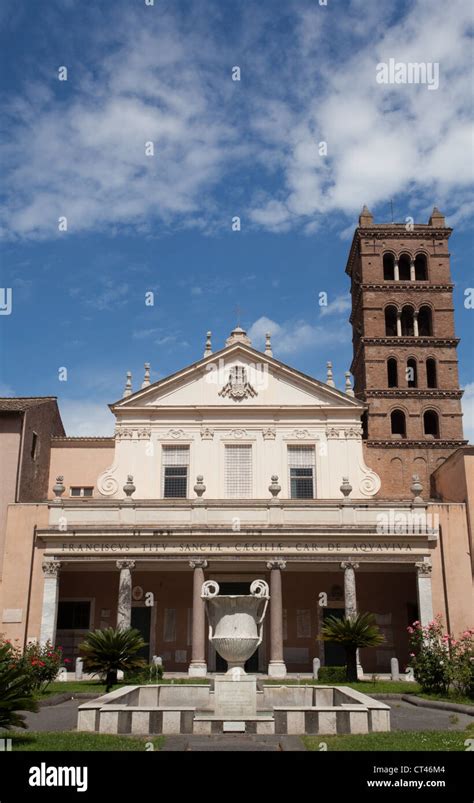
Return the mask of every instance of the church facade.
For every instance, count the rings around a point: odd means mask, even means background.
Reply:
[[[448,251],[449,228],[435,209],[428,225],[405,226],[377,224],[364,207],[352,245],[346,272],[351,276],[354,389],[348,373],[344,390],[336,389],[330,363],[323,383],[279,361],[269,335],[263,352],[255,349],[243,328],[235,327],[223,347],[214,352],[209,333],[201,360],[151,385],[147,363],[142,387],[134,393],[129,375],[122,398],[110,406],[117,422],[113,438],[67,438],[53,413],[37,432],[33,450],[30,427],[12,423],[12,400],[0,400],[0,443],[8,443],[8,476],[18,477],[9,497],[0,500],[5,513],[0,632],[11,639],[52,641],[63,647],[65,656],[74,660],[84,635],[89,629],[133,625],[144,634],[148,658],[160,655],[166,670],[200,676],[227,668],[208,642],[201,590],[203,580],[217,580],[223,593],[246,593],[254,578],[270,582],[270,612],[262,643],[248,668],[274,677],[310,672],[315,656],[325,665],[339,665],[344,659],[337,646],[317,640],[325,617],[372,611],[386,639],[379,649],[360,652],[361,669],[368,674],[388,672],[392,656],[399,659],[402,669],[408,662],[407,626],[417,618],[426,624],[438,612],[454,634],[472,625],[472,559],[474,450],[463,441]],[[47,479],[22,491],[22,472],[43,477],[47,461]],[[42,454],[42,469],[35,473],[35,450]],[[46,410],[43,399],[29,406]]]

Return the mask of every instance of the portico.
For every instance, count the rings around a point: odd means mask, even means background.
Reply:
[[[431,593],[431,552],[436,541],[433,534],[378,535],[375,527],[382,503],[355,505],[310,502],[297,506],[298,519],[333,519],[332,525],[294,528],[290,526],[247,527],[245,532],[233,532],[231,528],[217,527],[203,531],[198,524],[190,530],[181,528],[153,532],[140,523],[147,518],[147,504],[135,505],[133,527],[95,529],[74,523],[74,535],[65,536],[53,527],[37,533],[38,543],[43,544],[42,557],[48,577],[48,593],[44,595],[41,636],[54,639],[58,613],[71,602],[89,601],[90,621],[85,629],[127,623],[140,628],[149,646],[149,656],[160,655],[168,671],[185,672],[195,678],[220,669],[208,640],[201,590],[203,581],[210,579],[238,588],[257,578],[265,579],[270,585],[270,612],[255,665],[260,673],[283,678],[287,672],[311,672],[313,659],[318,656],[324,666],[339,658],[332,647],[317,640],[326,615],[352,615],[357,610],[374,611],[387,638],[384,648],[361,658],[365,671],[388,671],[391,656],[407,661],[406,623],[420,616],[423,622],[429,616]],[[200,504],[191,506],[191,516],[232,519],[240,510],[208,500],[205,512]],[[82,634],[59,627],[57,640],[74,659]],[[116,520],[130,515],[130,507],[119,503],[107,512]],[[68,520],[73,522],[83,509],[66,502]],[[57,505],[51,504],[52,521],[62,514]],[[265,502],[266,516],[274,516],[275,506]],[[351,518],[360,522],[348,530],[344,522]],[[149,600],[149,613],[138,615],[136,610],[146,608]]]

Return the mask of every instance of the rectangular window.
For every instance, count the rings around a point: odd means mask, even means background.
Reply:
[[[252,447],[249,445],[229,445],[225,447],[225,477],[226,497],[240,499],[252,497]]]
[[[315,484],[314,480],[315,458],[315,451],[313,446],[288,446],[288,457],[290,477],[290,495],[292,499],[310,499],[314,498],[314,492]]]
[[[189,446],[163,446],[162,458],[163,472],[163,498],[186,498],[188,493]]]
[[[71,486],[70,493],[71,497],[93,497],[93,486],[88,486],[84,487],[78,486]]]
[[[59,601],[58,608],[57,629],[62,630],[79,629],[88,630],[90,625],[90,601]]]
[[[38,448],[38,436],[36,432],[33,432],[32,435],[31,450],[30,454],[32,459],[35,460],[37,456]]]

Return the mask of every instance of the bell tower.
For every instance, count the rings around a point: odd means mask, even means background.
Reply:
[[[366,463],[382,477],[381,497],[409,498],[412,474],[418,474],[423,485],[423,497],[430,498],[430,475],[454,450],[466,443],[463,439],[461,401],[462,393],[459,386],[453,304],[448,243],[452,230],[446,226],[444,217],[435,206],[428,224],[375,223],[372,213],[364,206],[353,239],[346,269],[351,279],[353,346],[354,395],[369,405],[364,422],[364,443]]]

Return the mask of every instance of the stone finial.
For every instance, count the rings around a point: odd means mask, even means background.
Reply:
[[[353,397],[354,396],[354,392],[352,388],[351,379],[351,375],[349,371],[345,372],[345,394]]]
[[[445,227],[445,217],[439,210],[435,205],[429,220],[429,225],[433,227]]]
[[[203,481],[203,475],[197,475],[196,479],[196,483],[194,486],[194,490],[198,498],[201,499],[203,495],[206,490],[206,486]]]
[[[145,370],[144,379],[141,386],[142,389],[149,386],[150,384],[150,363],[145,363],[144,366]]]
[[[252,344],[250,339],[247,335],[246,331],[239,326],[236,326],[232,331],[230,335],[226,341],[226,346],[229,346],[239,342],[249,346],[253,345]]]
[[[414,497],[413,502],[415,504],[423,504],[423,500],[421,494],[423,490],[423,486],[421,482],[418,474],[414,474],[412,477],[412,483],[410,489]]]
[[[271,483],[268,488],[272,495],[273,499],[277,499],[276,498],[281,490],[281,486],[278,481],[278,475],[272,475],[271,478]]]
[[[212,346],[211,342],[212,332],[208,331],[206,335],[206,342],[203,357],[206,357],[212,355]]]
[[[273,355],[271,344],[271,335],[270,333],[266,333],[265,338],[266,338],[265,347],[265,351],[264,353],[268,356],[272,357]]]
[[[55,495],[55,502],[60,502],[61,500],[60,496],[64,493],[65,489],[64,482],[63,484],[64,476],[59,474],[56,478],[56,482],[52,489]]]
[[[343,477],[342,479],[342,483],[340,487],[340,490],[344,497],[344,501],[348,500],[348,498],[353,489],[349,481],[348,477]]]
[[[127,397],[131,395],[132,395],[132,375],[130,371],[128,371],[126,375],[126,381],[124,390],[123,394],[123,398]]]
[[[365,204],[364,205],[362,211],[359,217],[359,227],[366,227],[372,225],[374,221],[373,215]]]
[[[123,490],[126,495],[126,496],[129,500],[134,492],[135,492],[136,488],[133,482],[133,475],[127,475],[127,480],[124,486],[123,485]]]
[[[326,384],[332,387],[335,387],[335,385],[333,377],[333,373],[332,362],[328,360],[327,365],[327,375]]]

